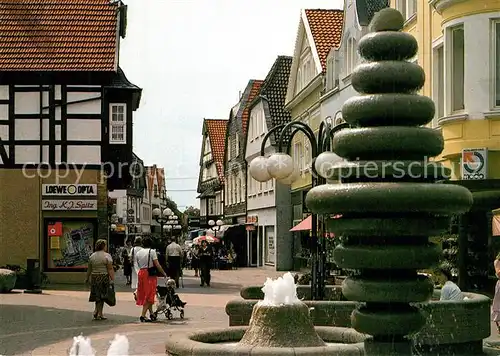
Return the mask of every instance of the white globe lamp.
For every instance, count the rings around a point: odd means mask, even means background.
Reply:
[[[214,226],[215,225],[215,221],[213,220],[209,220],[208,223],[209,226]]]
[[[342,158],[333,152],[327,151],[319,154],[315,160],[314,165],[316,171],[318,175],[319,175],[323,178],[328,179],[332,177],[334,172],[333,171],[334,166],[338,163],[342,161]]]
[[[161,210],[159,208],[155,208],[154,210],[153,208],[152,215],[154,217],[159,217],[161,214]]]
[[[178,230],[182,229],[182,226],[181,225],[177,225],[176,224],[175,229]]]
[[[171,216],[173,214],[171,209],[169,208],[165,208],[163,211],[163,216]]]
[[[291,156],[285,153],[273,153],[267,160],[267,170],[271,177],[278,179],[283,179],[287,177],[293,173],[294,167],[293,160]]]
[[[221,220],[217,220],[216,225],[218,226],[222,226],[223,225],[223,221]]]
[[[111,230],[114,230],[112,231],[116,230],[117,226],[116,224],[111,224],[110,226]]]
[[[280,183],[286,185],[290,185],[292,184],[299,178],[300,174],[299,170],[296,167],[289,176],[282,179],[276,180]]]
[[[163,226],[164,230],[169,231],[173,228],[172,227],[171,225],[165,225]]]
[[[268,171],[267,167],[267,163],[268,159],[266,157],[262,156],[258,156],[251,161],[249,167],[249,171],[252,178],[259,182],[265,182],[271,179],[272,178]]]

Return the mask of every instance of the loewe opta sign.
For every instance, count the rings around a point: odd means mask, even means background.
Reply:
[[[97,184],[42,184],[42,195],[45,196],[97,196]]]

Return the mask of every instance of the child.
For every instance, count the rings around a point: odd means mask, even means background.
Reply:
[[[175,280],[171,279],[168,279],[166,284],[167,286],[167,303],[172,307],[177,307],[184,308],[184,307],[187,303],[182,301],[175,291],[176,284]]]

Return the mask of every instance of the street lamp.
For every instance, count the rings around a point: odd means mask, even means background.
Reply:
[[[311,146],[312,162],[312,177],[311,188],[326,183],[326,179],[333,177],[335,163],[341,160],[335,153],[331,152],[333,135],[342,129],[349,127],[347,123],[335,125],[332,119],[329,117],[321,122],[317,139],[314,132],[307,124],[297,121],[293,121],[289,123],[275,126],[267,132],[261,144],[260,156],[252,160],[249,166],[250,175],[259,182],[264,182],[274,178],[281,184],[290,185],[300,176],[299,167],[295,166],[293,159],[289,154],[292,140],[296,133],[301,132],[305,134]],[[318,240],[317,231],[317,215],[312,213],[311,236],[313,249],[312,254],[311,293],[314,300],[323,300],[325,289],[326,252],[324,238]],[[265,158],[265,151],[267,140],[274,133],[278,136],[278,151]],[[282,150],[287,139],[286,151]]]
[[[166,208],[162,211],[159,207],[152,210],[152,217],[160,224],[160,237],[163,237],[163,230],[171,231],[173,230],[182,229],[181,225],[179,225],[178,221],[178,217],[174,214],[170,208]]]
[[[216,237],[218,230],[219,232],[223,224],[223,221],[219,219],[220,220],[214,221],[215,220],[210,220],[208,221],[208,225],[209,225],[211,230],[213,231]]]

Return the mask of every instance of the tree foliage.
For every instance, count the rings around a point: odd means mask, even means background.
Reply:
[[[185,209],[184,214],[188,216],[200,216],[200,210],[197,208],[193,206],[190,206]]]

